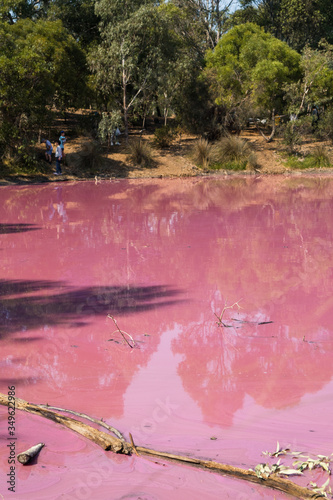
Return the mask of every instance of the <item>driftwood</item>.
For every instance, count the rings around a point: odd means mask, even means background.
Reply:
[[[33,414],[41,416],[60,424],[68,428],[94,442],[106,450],[109,450],[118,453],[129,454],[132,448],[130,444],[124,442],[120,439],[102,431],[100,431],[75,419],[62,415],[39,405],[31,404],[24,400],[15,397],[15,408]],[[0,393],[0,405],[8,406],[9,404],[7,395]]]
[[[86,414],[67,409],[65,409],[48,405],[39,405],[40,408],[48,409],[50,410],[59,411],[71,414],[88,420],[101,426],[105,428],[117,436],[120,440],[125,441],[125,439],[121,432],[117,430],[117,429],[113,427],[108,425],[107,423],[102,420],[93,418]]]
[[[44,443],[40,443],[34,446],[33,446],[24,452],[21,453],[17,455],[17,459],[20,463],[24,465],[28,463],[31,459],[35,457],[45,445]]]
[[[310,500],[325,498],[322,494],[313,491],[305,487],[300,486],[287,479],[282,478],[277,474],[272,474],[265,479],[258,477],[254,471],[212,461],[205,460],[163,452],[135,445],[131,435],[131,443],[125,442],[118,438],[110,435],[72,418],[64,416],[42,405],[32,404],[19,398],[15,398],[15,405],[16,409],[46,418],[62,425],[74,431],[105,449],[116,453],[127,454],[135,453],[139,455],[149,456],[206,470],[244,480],[281,491],[299,499]],[[0,393],[0,405],[9,406],[8,396]]]

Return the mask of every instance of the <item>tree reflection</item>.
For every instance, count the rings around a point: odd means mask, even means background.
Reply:
[[[274,323],[265,325],[256,325],[252,318],[246,318],[242,318],[251,321],[235,328],[218,328],[216,322],[207,320],[200,324],[186,328],[173,344],[174,353],[180,354],[184,357],[177,368],[185,389],[201,408],[206,421],[212,425],[231,426],[235,412],[242,408],[245,396],[249,395],[260,405],[266,408],[281,408],[298,403],[306,393],[319,391],[333,376],[333,367],[331,361],[331,349],[327,349],[327,343],[330,339],[330,333],[324,330],[316,332],[316,341],[309,341],[297,338],[290,334],[289,330]],[[241,325],[232,321],[231,325]]]
[[[165,286],[123,286],[108,286],[72,288],[61,282],[43,281],[0,281],[0,297],[2,298],[0,306],[0,339],[12,333],[34,329],[47,325],[62,325],[74,322],[81,321],[82,326],[89,317],[110,314],[129,314],[172,305],[177,301],[176,297],[181,291]]]

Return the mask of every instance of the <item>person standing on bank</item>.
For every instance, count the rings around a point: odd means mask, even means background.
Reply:
[[[61,163],[63,156],[63,150],[61,147],[61,142],[59,139],[55,154],[56,162],[56,170],[55,175],[60,175],[62,174]]]
[[[65,159],[65,157],[64,146],[66,141],[65,132],[63,131],[61,131],[59,139],[61,145],[62,153],[62,158]]]
[[[53,149],[52,145],[50,141],[46,139],[42,139],[42,142],[45,143],[46,147],[45,156],[47,162],[52,163],[52,155]]]

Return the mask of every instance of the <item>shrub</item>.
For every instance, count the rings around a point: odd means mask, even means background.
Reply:
[[[129,145],[129,151],[128,158],[134,165],[138,165],[142,167],[149,167],[153,166],[154,161],[153,160],[152,151],[149,145],[145,142],[141,140],[136,140]]]
[[[101,145],[96,141],[89,139],[83,144],[80,152],[76,153],[71,162],[71,166],[82,173],[88,172],[90,174],[96,174],[103,166],[105,162]]]
[[[192,157],[194,162],[199,166],[204,168],[208,168],[212,161],[212,146],[207,139],[199,138],[195,143],[192,149]]]
[[[292,154],[296,153],[299,149],[299,147],[302,143],[305,136],[313,133],[312,120],[310,116],[305,116],[294,121],[290,121],[281,127],[282,133],[283,141],[287,148],[289,153]]]
[[[156,146],[163,149],[164,148],[170,147],[177,134],[177,132],[172,128],[168,126],[164,126],[156,129],[154,133],[154,142]]]
[[[216,169],[221,167],[234,170],[243,170],[247,168],[247,166],[253,167],[257,163],[255,155],[251,150],[247,142],[237,136],[228,135],[228,136],[222,138],[214,145],[213,156]]]
[[[290,154],[294,154],[299,148],[299,147],[302,142],[302,138],[294,121],[289,121],[283,129],[283,142],[287,147],[288,151]]]
[[[328,108],[318,122],[317,134],[320,138],[327,139],[333,141],[333,108]]]
[[[294,156],[288,157],[287,165],[291,168],[295,169],[320,168],[328,168],[332,166],[330,160],[326,147],[321,145],[317,145],[314,149],[312,153],[303,158],[297,158]]]
[[[330,160],[327,149],[323,145],[319,145],[315,147],[313,151],[306,159],[307,166],[310,168],[327,168],[331,166]]]

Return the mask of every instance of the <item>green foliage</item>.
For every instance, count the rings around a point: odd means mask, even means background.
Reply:
[[[285,93],[285,98],[288,105],[288,109],[289,113],[295,113],[298,115],[309,110],[314,103],[318,106],[325,105],[333,99],[333,47],[326,44],[321,44],[319,49],[314,50],[308,47],[303,52],[301,62],[302,77],[296,82],[286,83],[284,87]]]
[[[283,138],[283,142],[287,147],[288,153],[292,154],[296,153],[303,141],[305,136],[312,133],[311,116],[304,116],[303,118],[287,122],[284,126],[281,127],[281,131]]]
[[[103,112],[102,117],[99,123],[98,128],[98,135],[102,141],[104,141],[112,137],[113,132],[119,127],[120,127],[122,122],[122,118],[121,114],[118,110],[108,112]]]
[[[281,28],[281,34],[288,44],[296,50],[300,51],[307,45],[311,46],[315,49],[321,39],[325,38],[329,41],[333,41],[331,28],[330,28],[333,18],[333,13],[331,1],[325,0],[293,0],[282,0],[279,15],[279,21]]]
[[[150,94],[150,100],[157,93],[158,71],[162,65],[161,61],[167,56],[171,43],[166,25],[162,17],[152,1],[136,0],[125,4],[116,0],[99,0],[96,4],[96,12],[102,17],[101,32],[102,43],[90,54],[91,69],[95,72],[97,88],[110,100],[112,96],[113,102],[121,102],[126,136],[128,131],[128,112],[143,93]]]
[[[68,35],[59,21],[53,22],[43,20],[33,21],[29,19],[22,19],[12,25],[0,22],[0,140],[13,154],[19,145],[31,139],[34,130],[37,138],[37,130],[49,121],[52,104],[56,102],[59,106],[67,106],[79,98],[84,84],[84,78],[80,78],[80,67],[84,71],[84,57],[73,38]]]
[[[237,136],[229,135],[228,136],[221,138],[214,146],[213,156],[215,165],[217,167],[235,170],[242,170],[246,169],[250,158],[251,168],[256,163],[252,152],[247,142]]]
[[[317,132],[318,136],[324,139],[327,139],[333,142],[333,108],[331,107],[324,111],[323,117],[322,115],[318,123],[318,127]]]
[[[290,154],[294,154],[298,149],[302,142],[302,136],[300,133],[298,128],[293,121],[289,121],[286,125],[283,130],[283,142],[287,147],[288,150]]]
[[[216,170],[223,168],[225,169],[238,170],[250,169],[251,170],[258,168],[258,165],[256,156],[249,146],[247,142],[236,136],[228,135],[212,145],[205,139],[199,139],[194,145],[192,151],[192,157],[195,163],[202,168]]]
[[[154,142],[157,147],[162,148],[166,148],[170,147],[175,138],[177,134],[176,130],[173,128],[169,126],[162,126],[164,127],[157,128],[154,133]]]
[[[269,111],[274,108],[280,112],[283,107],[283,85],[289,82],[297,81],[300,75],[300,56],[285,43],[266,33],[257,26],[251,23],[236,26],[224,35],[214,51],[209,51],[206,58],[207,64],[205,76],[210,87],[212,96],[217,104],[224,104],[229,108],[242,102],[249,101],[252,105]]]
[[[317,145],[314,149],[312,153],[307,157],[308,161],[307,161],[309,168],[329,168],[331,165],[330,158],[326,147],[322,145]]]
[[[99,18],[95,13],[95,4],[94,0],[54,0],[49,4],[48,14],[48,18],[52,20],[61,20],[64,26],[73,37],[79,42],[81,46],[86,47],[99,40],[99,33],[98,28]]]
[[[312,152],[303,158],[301,157],[292,156],[287,160],[287,164],[290,168],[295,169],[313,169],[328,168],[332,167],[329,154],[326,147],[322,145],[318,145],[314,147]]]
[[[148,168],[153,166],[154,162],[151,148],[150,148],[149,144],[144,141],[140,140],[136,140],[131,142],[129,146],[129,153],[128,157],[131,162],[135,165]]]
[[[307,45],[315,49],[322,38],[326,39],[329,43],[333,43],[332,25],[333,19],[333,6],[331,0],[246,0],[240,2],[241,6],[231,17],[230,22],[232,26],[241,22],[252,21],[264,28],[266,32],[270,32],[274,36],[288,43],[290,47],[298,51],[302,51]]]

